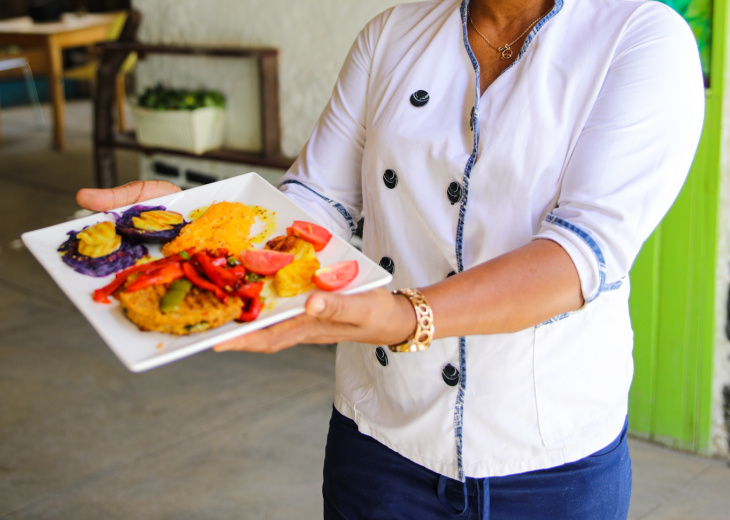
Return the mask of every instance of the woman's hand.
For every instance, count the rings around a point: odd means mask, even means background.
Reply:
[[[515,332],[542,322],[554,316],[580,308],[584,303],[578,273],[568,253],[558,244],[550,240],[540,239],[430,286],[420,288],[433,310],[436,338]],[[348,296],[334,293],[318,292],[311,295],[305,305],[305,314],[270,327],[239,337],[215,347],[216,351],[241,350],[272,353],[302,343],[333,343],[341,341],[356,341],[378,345],[403,343],[416,329],[416,313],[406,296],[395,296],[383,288],[367,292]]]
[[[76,196],[77,203],[83,208],[95,211],[107,211],[116,208],[181,191],[179,187],[172,183],[165,181],[149,180],[151,181],[135,181],[110,189],[80,189]]]
[[[271,353],[302,343],[334,343],[342,341],[356,341],[378,345],[402,343],[416,330],[416,315],[407,297],[394,295],[385,289],[376,289],[361,294],[351,295],[323,292],[316,292],[307,299],[304,314],[272,326],[233,339],[214,348],[218,352],[232,350]]]

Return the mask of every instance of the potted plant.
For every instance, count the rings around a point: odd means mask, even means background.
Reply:
[[[225,97],[217,91],[205,89],[194,90],[170,88],[160,85],[145,89],[137,98],[137,103],[132,108],[139,143],[148,146],[187,151],[192,153],[199,154],[219,148],[223,145],[225,136],[225,122],[224,117]]]

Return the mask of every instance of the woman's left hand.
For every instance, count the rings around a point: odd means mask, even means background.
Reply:
[[[232,350],[272,353],[303,343],[336,343],[342,341],[356,341],[378,345],[401,343],[411,335],[416,327],[416,319],[414,309],[406,297],[394,295],[383,288],[353,295],[322,292],[314,292],[306,301],[304,314],[266,328],[238,337],[214,347],[217,352]]]

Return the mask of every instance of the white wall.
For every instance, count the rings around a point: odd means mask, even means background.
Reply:
[[[374,15],[400,0],[133,0],[133,4],[143,15],[140,40],[149,43],[194,44],[230,46],[269,46],[279,48],[280,112],[283,153],[294,158],[302,148],[331,93],[339,69],[357,33]],[[172,87],[209,87],[221,90],[228,98],[228,146],[237,148],[259,149],[261,144],[259,129],[258,89],[256,72],[253,61],[228,58],[193,58],[155,55],[139,63],[137,72],[138,90],[161,81]],[[206,168],[220,172],[231,167],[212,163]]]

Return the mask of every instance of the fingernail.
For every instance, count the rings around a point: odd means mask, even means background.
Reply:
[[[311,301],[310,307],[310,311],[315,314],[319,314],[323,312],[325,309],[325,304],[324,300],[320,298],[316,298]]]

